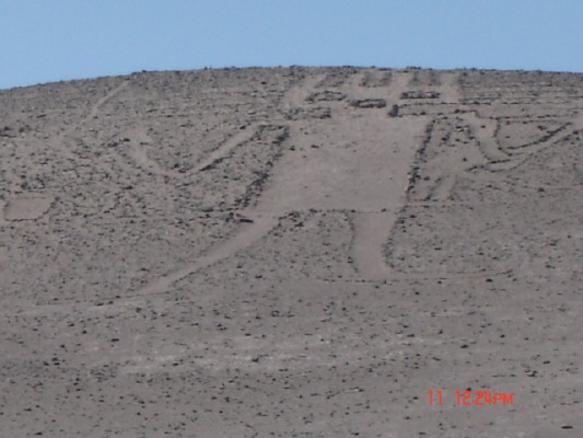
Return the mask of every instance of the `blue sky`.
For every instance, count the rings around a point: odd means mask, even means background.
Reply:
[[[583,0],[231,0],[0,0],[0,88],[69,79],[121,74],[142,70],[168,70],[231,66],[318,65],[347,65],[399,67],[413,65],[437,68],[468,67],[508,69],[533,69],[583,72]]]

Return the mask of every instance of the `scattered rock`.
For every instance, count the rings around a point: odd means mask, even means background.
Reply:
[[[325,91],[320,91],[312,94],[306,98],[306,101],[310,103],[319,102],[335,102],[344,100],[347,96],[342,92],[327,90],[323,90]]]
[[[391,117],[398,117],[399,113],[399,106],[396,104],[394,104],[388,114]]]

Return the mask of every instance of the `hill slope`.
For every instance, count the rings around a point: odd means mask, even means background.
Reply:
[[[42,85],[0,92],[0,281],[1,287],[0,436],[139,436],[310,437],[497,436],[581,436],[581,358],[583,246],[583,75],[530,72],[402,70],[349,68],[282,68],[153,73]],[[455,391],[470,389],[514,394],[513,406],[456,407]],[[444,406],[429,405],[428,389],[444,390]]]

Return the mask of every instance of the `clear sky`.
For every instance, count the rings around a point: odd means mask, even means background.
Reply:
[[[69,79],[123,74],[141,70],[168,70],[232,66],[317,65],[347,65],[401,67],[412,65],[437,68],[466,67],[509,69],[533,69],[583,72],[583,0],[74,0],[0,0],[0,88]]]

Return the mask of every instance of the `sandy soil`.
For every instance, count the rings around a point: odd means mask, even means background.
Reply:
[[[97,437],[578,437],[583,436],[582,398],[583,164],[583,74],[459,70],[299,68],[235,69],[137,74],[0,91],[0,437]],[[512,395],[512,402],[456,404],[456,390]],[[443,404],[429,397],[429,390],[443,394]]]

